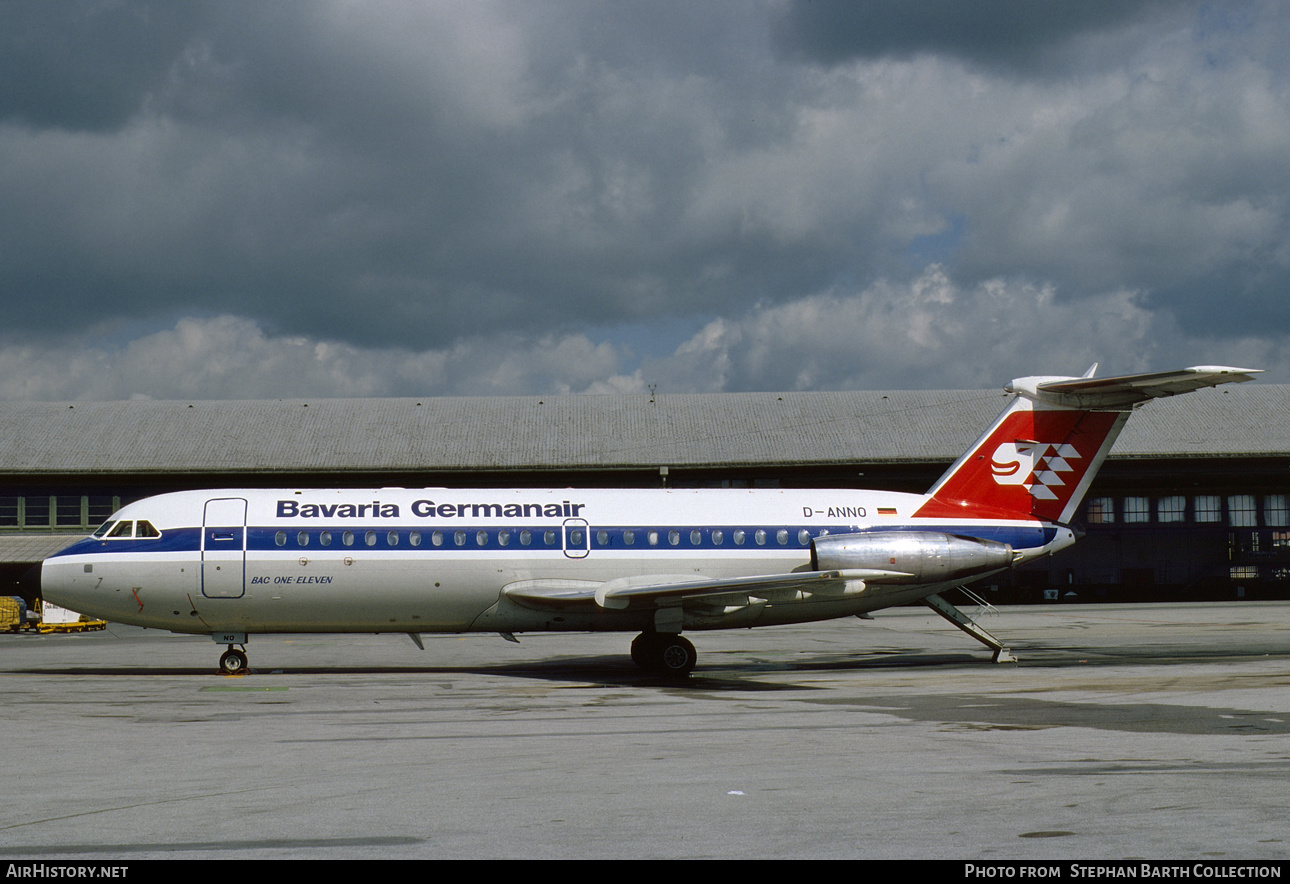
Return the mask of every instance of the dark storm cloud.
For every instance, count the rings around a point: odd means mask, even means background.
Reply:
[[[48,3],[8,0],[0,4],[0,94],[0,120],[15,120],[39,126],[94,130],[121,126],[140,109],[147,95],[163,84],[168,71],[191,31],[190,9],[184,4],[152,4],[82,0]]]
[[[1085,0],[1050,3],[1031,0],[925,0],[919,3],[902,0],[792,0],[777,29],[777,41],[783,51],[824,64],[837,64],[865,58],[908,58],[921,53],[954,56],[982,66],[1034,70],[1055,50],[1084,35],[1112,31],[1160,9],[1184,5],[1176,0]]]
[[[889,380],[945,386],[956,362],[983,362],[986,375],[1023,348],[995,340],[1002,326],[1034,337],[1026,353],[1088,355],[1088,347],[1053,341],[1066,329],[1098,330],[1078,317],[1082,304],[1115,318],[1118,347],[1268,333],[1286,284],[1290,117],[1283,46],[1290,28],[1279,4],[1085,3],[828,4],[633,2],[191,2],[0,3],[0,69],[15,86],[0,93],[0,293],[6,316],[0,366],[55,365],[84,350],[75,379],[107,396],[112,366],[170,365],[192,382],[167,381],[172,392],[295,389],[344,392],[569,390],[640,389],[646,369],[676,388],[803,387]],[[1212,291],[1240,292],[1242,311],[1214,310]],[[868,353],[902,369],[890,375],[863,366]],[[1042,313],[1000,324],[999,311]],[[96,338],[136,330],[117,345]]]

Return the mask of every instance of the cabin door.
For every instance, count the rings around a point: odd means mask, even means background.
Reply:
[[[201,545],[202,567],[202,595],[209,598],[241,598],[245,591],[246,530],[247,501],[241,497],[207,500],[204,509]]]
[[[587,556],[590,550],[590,530],[586,520],[578,518],[565,519],[563,526],[563,545],[565,556],[572,558],[583,558]]]

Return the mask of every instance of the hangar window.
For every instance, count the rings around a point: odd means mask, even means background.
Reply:
[[[1185,518],[1185,496],[1168,496],[1160,498],[1157,502],[1157,511],[1158,521],[1162,523],[1174,523],[1183,522]]]
[[[57,527],[83,525],[86,521],[82,510],[83,498],[79,496],[70,496],[60,495],[55,498],[55,515]]]
[[[1221,521],[1221,498],[1216,495],[1201,495],[1194,498],[1194,505],[1195,521],[1199,523],[1211,523]]]
[[[1086,521],[1090,524],[1108,524],[1115,522],[1114,511],[1114,499],[1108,497],[1090,498],[1086,511]]]
[[[1257,566],[1246,565],[1242,566],[1230,566],[1230,578],[1234,580],[1251,579],[1257,579],[1258,575],[1258,570]]]
[[[1236,527],[1253,527],[1257,525],[1255,498],[1251,495],[1232,495],[1228,497],[1229,525]]]
[[[1123,504],[1123,515],[1125,523],[1144,523],[1150,521],[1150,502],[1148,497],[1125,497]]]
[[[1268,495],[1264,498],[1264,524],[1270,527],[1281,527],[1290,525],[1290,511],[1287,507],[1287,495],[1280,494]]]

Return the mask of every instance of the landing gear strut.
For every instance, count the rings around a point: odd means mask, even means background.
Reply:
[[[248,658],[244,652],[229,645],[228,649],[220,658],[219,664],[222,672],[228,675],[237,675],[246,671],[248,664]]]
[[[639,667],[647,671],[670,678],[684,678],[690,674],[697,660],[697,653],[692,643],[678,634],[645,632],[635,638],[631,645],[631,656],[634,663]]]

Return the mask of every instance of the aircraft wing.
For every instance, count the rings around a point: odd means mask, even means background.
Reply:
[[[634,607],[651,607],[666,603],[686,603],[718,604],[730,600],[781,595],[787,592],[806,592],[829,595],[853,594],[864,589],[868,584],[907,579],[912,575],[902,572],[867,569],[846,569],[717,579],[697,579],[692,575],[644,575],[619,578],[601,583],[573,580],[524,580],[504,587],[504,594],[522,604],[539,607],[556,608],[593,602],[602,608],[623,609]]]

